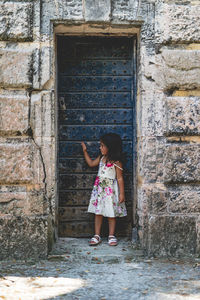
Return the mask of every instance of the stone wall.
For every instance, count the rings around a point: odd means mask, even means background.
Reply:
[[[49,79],[41,61],[45,64],[48,59],[45,52],[48,47],[41,44],[41,27],[40,20],[42,11],[40,1],[0,1],[0,105],[1,109],[0,126],[1,169],[0,176],[0,259],[11,258],[21,259],[36,258],[45,258],[55,238],[55,154],[54,90],[51,86],[46,88],[45,84]]]
[[[134,201],[137,202],[138,232],[141,244],[149,255],[172,255],[198,254],[200,249],[199,150],[200,140],[199,136],[200,70],[199,62],[200,52],[200,6],[199,1],[165,0],[79,0],[53,1],[47,0],[19,1],[0,1],[0,102],[1,106],[0,127],[1,164],[0,183],[0,238],[1,244],[0,259],[11,257],[18,258],[45,257],[56,237],[57,212],[56,195],[56,99],[55,82],[56,78],[55,59],[55,38],[54,33],[62,24],[62,33],[67,32],[70,26],[75,25],[74,30],[80,34],[86,34],[88,30],[102,34],[106,31],[111,33],[117,29],[119,35],[130,30],[138,34],[137,111],[137,166],[136,173],[137,191]],[[88,29],[79,32],[79,26],[86,24]]]
[[[154,5],[154,28],[151,40],[145,38],[145,30],[141,31],[138,85],[138,113],[138,164],[138,176],[139,180],[138,191],[138,200],[139,234],[141,242],[148,255],[176,256],[193,255],[199,255],[199,211],[200,207],[199,198],[199,151],[200,147],[199,130],[199,108],[200,100],[199,77],[200,34],[199,25],[199,17],[200,3],[196,1],[178,1],[163,0],[159,1],[151,1]]]

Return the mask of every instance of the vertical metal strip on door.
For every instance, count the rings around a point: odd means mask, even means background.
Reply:
[[[59,208],[59,236],[83,237],[93,234],[93,214],[87,213],[87,208],[97,169],[92,169],[87,166],[83,157],[81,145],[81,141],[85,141],[90,155],[94,159],[99,153],[99,137],[103,134],[109,132],[114,132],[119,134],[123,140],[124,152],[126,152],[125,175],[126,202],[128,209],[128,216],[119,220],[117,230],[119,235],[130,235],[132,227],[133,175],[132,164],[134,147],[133,142],[133,121],[134,115],[133,106],[133,38],[123,37],[77,37],[57,36],[58,87],[58,186]]]

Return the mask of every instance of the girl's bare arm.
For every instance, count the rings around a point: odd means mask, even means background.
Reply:
[[[90,167],[95,167],[99,165],[100,160],[100,156],[99,155],[96,159],[92,160],[87,152],[87,148],[84,142],[81,142],[81,144],[83,151],[84,156],[87,163]]]
[[[119,202],[121,203],[125,201],[124,183],[123,175],[122,164],[121,162],[116,162],[115,164],[121,168],[115,167],[116,169],[116,174],[119,187],[120,192],[119,195]]]

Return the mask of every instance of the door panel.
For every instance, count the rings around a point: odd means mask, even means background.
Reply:
[[[94,75],[98,75],[102,76],[102,74],[105,76],[109,75],[113,76],[113,74],[124,75],[130,74],[131,72],[132,64],[131,60],[114,60],[116,61],[108,60],[90,60],[86,59],[88,60],[74,61],[65,61],[60,67],[60,73],[63,73],[64,76],[82,76],[86,75],[90,76],[91,74]]]
[[[130,90],[132,81],[132,79],[129,75],[124,78],[116,76],[113,79],[113,76],[109,76],[97,77],[96,75],[92,76],[65,76],[63,75],[60,79],[60,83],[62,87],[60,91],[64,91],[66,90],[70,92],[74,92],[83,91],[91,92],[114,91],[114,92],[121,91],[125,91]]]
[[[96,108],[115,108],[119,107],[132,108],[132,97],[131,92],[120,92],[118,91],[117,93],[113,92],[100,92],[96,93],[92,92],[82,93],[78,92],[74,93],[70,93],[67,91],[65,92],[59,92],[59,109],[61,110],[65,110],[69,108],[85,108],[89,107]]]
[[[90,141],[93,140],[98,141],[99,137],[106,132],[114,132],[120,135],[123,140],[129,140],[131,139],[133,134],[132,125],[121,125],[123,124],[117,125],[107,125],[106,127],[102,121],[102,125],[94,125],[90,126],[86,125],[74,125],[70,126],[64,125],[63,124],[59,126],[59,139],[63,141],[66,140],[80,140],[78,141],[86,140]]]
[[[112,109],[108,108],[110,109],[98,109],[98,111],[95,109],[72,109],[64,110],[60,111],[60,121],[65,125],[76,125],[80,124],[80,120],[84,125],[84,123],[89,124],[101,124],[102,122],[107,125],[115,123],[116,124],[121,124],[121,123],[123,119],[124,124],[129,123],[132,121],[132,109]],[[94,117],[95,114],[95,119]]]
[[[134,97],[133,38],[123,37],[75,37],[57,36],[58,87],[58,186],[59,208],[59,235],[77,237],[90,236],[93,232],[93,214],[88,214],[87,209],[94,180],[98,169],[88,167],[83,157],[81,145],[81,141],[85,141],[87,145],[89,153],[93,159],[99,155],[99,137],[105,133],[110,132],[118,133],[121,137],[123,141],[123,149],[126,154],[126,161],[124,165],[124,170],[126,201],[128,212],[128,216],[117,221],[117,234],[126,236],[131,234],[132,225],[133,187],[133,164],[135,148],[133,143],[135,131],[133,127],[135,115],[133,101]],[[105,219],[102,232],[107,233],[107,222]]]

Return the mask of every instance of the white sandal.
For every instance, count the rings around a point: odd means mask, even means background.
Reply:
[[[101,237],[99,235],[95,235],[90,239],[89,244],[90,246],[94,246],[100,244],[102,240],[101,241]]]
[[[110,235],[108,238],[108,242],[109,246],[116,246],[118,244],[117,239],[114,235]]]

